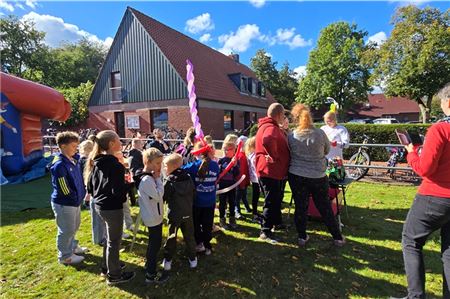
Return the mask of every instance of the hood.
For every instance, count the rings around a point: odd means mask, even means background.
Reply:
[[[167,180],[177,182],[188,180],[190,179],[190,177],[189,175],[184,169],[178,168],[170,174],[167,178]]]
[[[101,168],[102,167],[104,167],[109,164],[113,164],[118,162],[118,160],[115,156],[111,155],[105,155],[101,154],[94,158],[94,165]]]
[[[272,124],[276,126],[278,126],[278,124],[273,118],[266,116],[268,117],[261,118],[259,119],[258,124],[258,128],[259,128],[263,125],[268,124]]]
[[[147,175],[152,176],[152,174],[147,172],[143,172],[142,170],[139,170],[137,171],[135,176],[133,176],[133,179],[135,183],[136,188],[139,188],[139,185],[143,177]]]

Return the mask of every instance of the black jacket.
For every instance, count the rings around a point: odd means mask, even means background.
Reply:
[[[171,153],[171,149],[169,144],[165,141],[164,140],[161,142],[155,139],[155,140],[150,143],[150,147],[153,147],[159,149],[163,154],[167,154]],[[164,143],[168,146],[168,150],[164,149],[164,147],[163,143]]]
[[[136,149],[131,149],[128,154],[129,164],[129,166],[131,173],[133,176],[137,174],[138,172],[138,170],[142,170],[144,166],[143,164],[143,160],[142,153],[140,150]]]
[[[164,181],[164,195],[163,197],[164,201],[168,203],[168,215],[169,223],[179,224],[185,219],[192,218],[194,194],[195,186],[189,174],[183,169],[179,168],[170,174]]]
[[[125,168],[114,155],[99,155],[94,160],[94,166],[88,182],[87,189],[92,196],[96,205],[102,210],[114,210],[123,208],[123,204],[126,200],[126,195],[129,188],[126,184],[125,179]]]

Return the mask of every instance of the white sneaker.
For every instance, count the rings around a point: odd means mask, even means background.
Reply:
[[[86,247],[80,247],[78,244],[77,246],[73,251],[74,254],[84,254],[88,252],[90,250]]]
[[[189,260],[189,264],[191,269],[193,269],[197,267],[198,262],[197,257],[193,260]]]
[[[126,239],[130,237],[130,234],[123,232],[122,235],[122,239]]]
[[[72,256],[66,259],[59,261],[61,264],[68,265],[81,263],[85,258],[83,256],[79,256],[74,254],[72,254]]]
[[[205,250],[204,244],[202,243],[201,243],[197,245],[196,248],[196,252],[204,252]]]
[[[218,226],[215,224],[213,224],[212,232],[215,233],[213,232],[217,232],[221,231],[221,230],[220,226]]]
[[[212,254],[212,250],[208,248],[206,248],[204,253],[206,253],[204,254],[208,256]]]
[[[171,269],[171,262],[173,262],[165,259],[164,259],[161,266],[163,267],[165,271],[170,271]]]

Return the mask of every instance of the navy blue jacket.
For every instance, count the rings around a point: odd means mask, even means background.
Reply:
[[[194,199],[194,206],[199,207],[214,207],[216,200],[216,182],[219,175],[219,167],[216,161],[210,161],[209,169],[205,178],[198,177],[198,171],[203,160],[197,160],[182,167],[190,174],[193,179],[196,191],[196,195]]]
[[[52,183],[53,191],[51,197],[51,201],[57,204],[76,207],[81,205],[86,193],[79,161],[79,155],[74,156],[74,160],[70,161],[67,157],[60,153],[58,153],[55,157],[50,168],[50,170],[52,177]]]

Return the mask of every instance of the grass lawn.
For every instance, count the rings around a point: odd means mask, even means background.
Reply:
[[[321,222],[310,222],[308,227],[311,240],[306,249],[299,249],[296,245],[296,232],[292,226],[288,231],[277,233],[282,242],[274,245],[258,241],[258,226],[252,222],[238,221],[240,227],[234,232],[229,231],[216,233],[213,241],[214,253],[210,256],[200,256],[197,270],[189,270],[187,259],[183,255],[183,246],[178,247],[179,253],[174,260],[170,279],[164,286],[145,285],[143,268],[147,239],[142,231],[132,253],[129,249],[130,241],[124,240],[121,259],[127,263],[127,269],[137,271],[137,276],[132,282],[109,288],[99,273],[99,265],[101,258],[101,248],[91,244],[90,216],[88,211],[82,211],[82,222],[78,237],[82,244],[91,248],[84,264],[74,267],[57,264],[55,240],[56,229],[51,208],[44,208],[20,212],[2,212],[1,227],[0,273],[2,298],[195,298],[199,297],[212,298],[247,297],[270,298],[384,298],[391,296],[405,296],[406,279],[404,273],[400,241],[402,225],[417,187],[394,186],[364,183],[354,183],[347,192],[348,216],[343,215],[344,230],[348,243],[344,248],[338,249],[331,245],[331,238]],[[434,234],[424,249],[426,264],[428,297],[433,298],[442,297],[442,284],[439,235]],[[288,214],[288,205],[290,194],[286,193],[283,213],[285,222],[292,223],[293,219]],[[133,207],[133,215],[137,214],[137,208]]]

